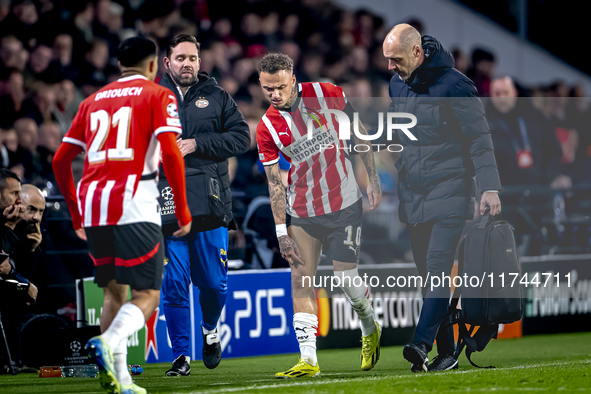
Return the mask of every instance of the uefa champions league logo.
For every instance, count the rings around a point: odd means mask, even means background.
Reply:
[[[72,341],[70,344],[70,349],[72,352],[74,357],[75,356],[80,356],[81,344],[79,341]]]
[[[175,213],[175,203],[173,200],[174,196],[173,189],[169,186],[168,186],[161,190],[161,196],[164,200],[160,213],[162,215],[170,215]]]
[[[173,197],[172,188],[168,186],[161,191],[162,198],[167,201],[169,201],[173,199]]]

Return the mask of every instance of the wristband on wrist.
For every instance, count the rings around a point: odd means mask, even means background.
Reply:
[[[286,224],[278,224],[280,225],[276,225],[276,232],[277,238],[288,235],[287,230]]]

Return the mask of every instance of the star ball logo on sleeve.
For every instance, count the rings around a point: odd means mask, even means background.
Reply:
[[[174,117],[175,118],[179,116],[178,113],[177,105],[174,103],[169,103],[167,106],[167,112],[170,117]]]

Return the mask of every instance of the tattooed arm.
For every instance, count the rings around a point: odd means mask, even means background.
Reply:
[[[265,166],[265,170],[268,180],[270,198],[273,215],[276,226],[283,226],[285,229],[286,219],[286,192],[281,177],[279,163]],[[278,240],[282,257],[286,259],[292,267],[297,267],[298,264],[305,265],[298,247],[294,240],[286,234],[278,236]]]
[[[374,160],[373,147],[366,152],[359,152],[359,155],[366,169],[369,179],[367,190],[367,193],[370,205],[370,211],[374,210],[380,205],[382,196],[380,184]],[[356,144],[362,144],[360,145],[371,143],[371,141],[366,141],[362,140],[354,133],[352,133]],[[359,132],[362,134],[367,135],[367,133],[362,123],[359,120],[358,125]],[[354,123],[351,123],[352,131],[354,127]]]

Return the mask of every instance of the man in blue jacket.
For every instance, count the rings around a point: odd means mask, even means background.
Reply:
[[[403,355],[412,365],[412,371],[438,371],[458,368],[452,328],[438,330],[448,309],[450,288],[444,286],[432,287],[429,279],[451,274],[455,251],[466,222],[474,216],[476,189],[475,177],[481,194],[480,211],[482,215],[488,206],[492,215],[498,214],[501,209],[498,193],[501,187],[491,139],[483,107],[473,82],[454,68],[453,56],[434,38],[429,36],[421,37],[418,31],[405,23],[394,27],[384,40],[383,52],[389,63],[389,69],[396,73],[391,80],[389,90],[392,101],[389,112],[406,112],[417,116],[417,125],[410,130],[417,140],[412,140],[398,128],[395,135],[404,148],[396,165],[399,175],[398,189],[400,220],[406,224],[409,231],[415,263],[423,279],[428,281],[423,288],[424,301],[413,342],[405,346]],[[429,366],[427,356],[437,338],[438,355]]]
[[[198,73],[200,65],[199,51],[200,46],[194,36],[183,34],[173,37],[168,45],[164,65],[167,72],[159,84],[166,87],[176,95],[179,106],[178,110],[183,132],[178,144],[185,159],[188,202],[193,219],[192,232],[186,236],[179,238],[173,237],[162,219],[165,236],[167,263],[165,267],[162,289],[166,321],[175,359],[171,368],[165,374],[169,376],[190,376],[190,344],[191,316],[189,301],[189,287],[191,282],[200,289],[199,300],[203,315],[201,330],[203,338],[202,358],[206,367],[213,369],[220,363],[222,351],[216,327],[227,296],[227,267],[228,227],[232,221],[230,184],[227,158],[245,153],[250,147],[250,133],[248,125],[233,99],[211,78],[204,73]]]

